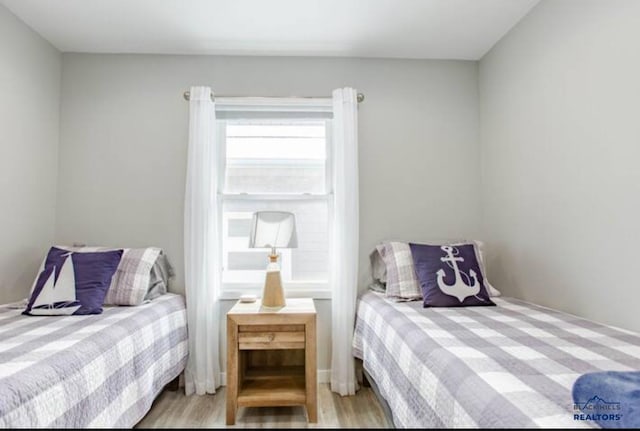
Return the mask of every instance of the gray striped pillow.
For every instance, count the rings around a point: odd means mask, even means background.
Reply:
[[[386,266],[386,296],[398,301],[408,301],[422,299],[422,293],[419,282],[415,273],[414,263],[412,257],[411,251],[408,243],[391,241],[380,244],[376,247]]]
[[[143,303],[149,289],[151,278],[151,271],[153,266],[161,253],[161,249],[153,247],[147,247],[149,248],[123,249],[123,254],[117,269],[113,277],[108,291],[104,301],[104,305],[139,305]],[[72,251],[83,252],[108,251],[113,250],[113,248],[101,247],[90,247],[82,246],[80,247],[61,247]]]

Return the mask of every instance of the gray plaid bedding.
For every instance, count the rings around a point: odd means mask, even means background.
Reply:
[[[584,373],[606,370],[640,370],[640,335],[590,321],[511,298],[493,298],[497,307],[422,308],[422,302],[394,303],[376,293],[368,292],[359,299],[354,340],[354,355],[363,360],[363,366],[376,382],[382,395],[390,406],[396,427],[595,427],[595,422],[575,419],[571,389],[576,379]]]
[[[82,316],[22,316],[20,310],[0,305],[0,427],[132,427],[146,414],[155,398],[165,385],[181,373],[186,363],[187,346],[186,311],[182,295],[166,294],[149,303],[134,307],[106,307],[103,314]]]

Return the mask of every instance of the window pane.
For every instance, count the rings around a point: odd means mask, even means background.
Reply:
[[[248,248],[250,232],[250,223],[242,223],[243,220],[250,220],[255,211],[269,210],[290,211],[295,214],[298,239],[298,249],[277,249],[281,256],[279,260],[283,282],[291,282],[328,281],[328,254],[329,242],[328,219],[328,204],[326,200],[283,201],[263,200],[242,200],[226,199],[223,205],[223,282],[247,282],[264,283],[265,271],[268,261],[268,250]],[[243,233],[238,229],[245,226]]]
[[[228,267],[230,271],[245,270],[256,270],[260,271],[265,269],[265,262],[268,262],[268,251],[246,253],[246,251],[232,251],[228,253]]]
[[[225,192],[230,193],[325,193],[326,137],[325,121],[294,121],[286,123],[228,122],[226,128],[226,157]]]
[[[246,237],[248,232],[251,228],[251,219],[244,219],[233,219],[229,221],[228,228],[228,233],[230,237]]]

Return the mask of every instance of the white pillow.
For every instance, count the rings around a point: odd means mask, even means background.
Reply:
[[[484,277],[484,282],[487,289],[490,297],[496,297],[501,296],[501,292],[497,289],[489,282],[486,269],[484,258],[483,250],[484,246],[484,242],[477,240],[473,240],[473,242],[476,246],[477,255],[477,259]]]

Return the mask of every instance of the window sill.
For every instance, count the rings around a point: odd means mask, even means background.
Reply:
[[[319,283],[287,283],[283,285],[283,288],[286,298],[298,298],[331,299],[332,293],[327,283],[317,282]],[[235,300],[239,299],[241,295],[248,294],[253,294],[260,298],[262,294],[263,285],[254,283],[224,283],[222,287],[222,291],[220,296],[220,300]]]

